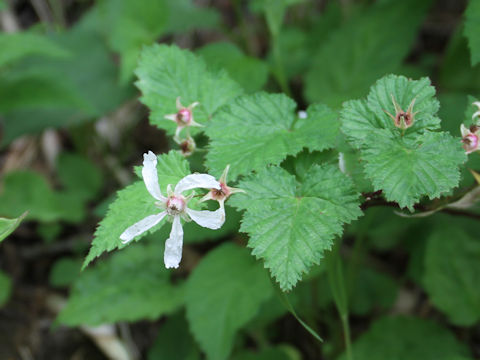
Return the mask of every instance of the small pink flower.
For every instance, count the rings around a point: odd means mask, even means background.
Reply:
[[[177,97],[176,101],[177,113],[165,115],[164,118],[173,121],[177,124],[177,127],[174,138],[177,142],[180,141],[179,136],[182,129],[191,126],[202,127],[204,126],[194,121],[193,110],[200,103],[195,102],[186,107],[181,104],[180,97]]]
[[[465,150],[467,155],[468,154],[480,150],[479,147],[480,143],[479,138],[479,134],[478,134],[480,129],[478,126],[474,125],[471,126],[470,129],[466,128],[462,123],[460,130],[461,130],[463,147]]]

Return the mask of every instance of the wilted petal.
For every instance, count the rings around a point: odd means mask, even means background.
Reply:
[[[157,163],[157,157],[153,152],[149,151],[148,153],[144,154],[144,158],[142,172],[142,176],[146,187],[148,191],[155,199],[160,200],[165,200],[161,193],[158,181],[158,176],[156,167]]]
[[[217,189],[221,189],[220,183],[212,176],[207,174],[192,174],[186,176],[178,182],[175,188],[175,194],[180,194],[185,191],[196,188],[203,188],[210,189],[214,188]]]
[[[187,213],[191,218],[194,221],[199,225],[203,227],[215,230],[220,228],[224,224],[225,220],[225,210],[222,202],[220,202],[220,208],[215,211],[209,211],[207,210],[199,211],[186,208]]]
[[[126,229],[120,236],[123,244],[130,242],[133,238],[143,233],[159,223],[166,215],[165,211],[158,214],[148,216]]]
[[[180,216],[175,216],[173,221],[172,228],[170,233],[170,237],[165,241],[164,261],[166,268],[178,268],[180,262],[182,257],[183,235],[183,229],[180,220]]]

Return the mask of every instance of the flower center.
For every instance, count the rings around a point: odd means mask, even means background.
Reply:
[[[402,112],[399,112],[396,117],[396,126],[399,127],[403,126],[402,121],[403,121],[405,126],[408,127],[409,127],[412,125],[412,121],[411,114],[407,112]]]
[[[188,125],[191,121],[191,119],[192,115],[190,110],[186,108],[182,108],[184,109],[180,109],[177,114],[177,121],[179,124]]]
[[[471,151],[476,150],[479,144],[479,140],[477,136],[473,134],[469,134],[462,139],[464,149],[467,151]]]
[[[186,204],[185,205],[185,200],[182,196],[178,196],[172,195],[167,199],[167,203],[166,210],[169,215],[177,215],[184,212]]]
[[[213,199],[216,200],[220,200],[225,199],[230,195],[230,191],[226,184],[220,183],[221,189],[213,189],[211,190]]]

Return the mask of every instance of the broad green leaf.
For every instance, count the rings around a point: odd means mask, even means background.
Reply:
[[[249,255],[247,250],[232,244],[225,244],[208,253],[190,276],[187,282],[185,299],[188,319],[193,335],[210,360],[218,360],[227,359],[232,347],[236,332],[250,321],[258,312],[261,305],[273,295],[272,285],[265,270]]]
[[[72,292],[66,306],[58,316],[58,321],[63,324],[71,326],[86,325],[93,326],[121,321],[134,321],[142,319],[149,319],[153,320],[164,314],[169,313],[181,306],[183,297],[183,287],[173,286],[169,280],[169,272],[163,265],[163,244],[154,240],[146,245],[138,244],[115,254],[110,258],[83,272],[74,284]]]
[[[88,159],[77,154],[71,153],[62,153],[57,160],[57,166],[58,176],[65,189],[82,199],[90,200],[94,198],[101,189],[103,181],[102,175],[98,168]]]
[[[81,259],[68,257],[63,257],[54,262],[49,274],[49,282],[52,286],[57,287],[63,287],[71,285],[75,279],[79,276],[82,263]]]
[[[139,79],[136,84],[142,93],[141,101],[150,109],[150,120],[152,124],[161,128],[173,130],[176,126],[172,121],[164,119],[165,115],[177,112],[176,101],[178,96],[185,107],[194,102],[201,103],[194,111],[195,121],[204,125],[216,111],[220,107],[240,94],[242,90],[237,83],[230,79],[225,71],[209,71],[204,61],[189,51],[181,49],[174,45],[170,46],[157,44],[143,48],[136,74]]]
[[[386,129],[370,139],[369,146],[362,151],[362,158],[365,162],[365,174],[371,179],[375,190],[382,190],[387,200],[397,202],[401,208],[406,207],[413,211],[413,205],[419,201],[423,195],[433,199],[445,194],[458,185],[460,177],[459,165],[466,161],[466,156],[458,140],[446,133],[438,133],[426,132],[414,139],[393,134]]]
[[[7,173],[2,180],[2,189],[0,192],[0,215],[11,217],[15,217],[27,210],[28,212],[27,219],[38,220],[44,222],[48,222],[62,220],[69,222],[79,222],[84,218],[85,214],[84,203],[80,201],[75,195],[64,191],[54,191],[44,178],[38,173],[31,171],[20,171]]]
[[[359,337],[357,341],[353,344],[353,353],[356,360],[450,360],[460,356],[467,356],[468,352],[467,348],[458,342],[454,336],[445,328],[443,328],[431,321],[410,317],[386,317],[378,320],[374,323],[366,333]],[[338,360],[345,360],[348,358],[344,354]]]
[[[474,0],[470,0],[467,8],[465,12],[465,24],[464,33],[468,40],[469,46],[471,53],[471,62],[472,66],[478,64],[480,61],[480,2]]]
[[[181,33],[198,29],[207,29],[220,27],[221,16],[217,10],[213,7],[206,7],[197,6],[194,0],[167,0],[167,3],[169,14],[165,28],[165,33]],[[188,22],[184,20],[188,18]]]
[[[366,100],[355,100],[346,102],[341,113],[342,131],[352,146],[361,149],[360,157],[364,164],[365,173],[372,182],[375,190],[382,190],[387,200],[396,202],[402,207],[413,209],[413,205],[425,195],[431,199],[441,196],[457,186],[460,178],[459,165],[466,161],[466,157],[459,141],[444,132],[429,132],[438,128],[440,121],[436,115],[439,107],[438,101],[434,97],[435,91],[428,79],[424,78],[417,81],[409,80],[402,76],[387,75],[372,86],[371,90]],[[416,112],[413,125],[403,134],[401,130],[395,127],[394,122],[386,112],[395,115],[392,96],[405,112],[410,103],[415,100],[412,112]]]
[[[10,296],[12,289],[12,283],[10,277],[2,271],[0,271],[0,307],[4,305],[8,300]]]
[[[72,55],[68,50],[44,36],[25,32],[20,33],[0,33],[0,49],[2,49],[0,56],[0,67],[4,66],[24,58],[35,55],[52,58],[66,58]]]
[[[344,223],[348,223],[361,215],[358,198],[350,179],[340,172],[335,165],[313,165],[302,184],[298,183],[293,175],[278,167],[270,167],[240,182],[239,187],[245,190],[247,194],[236,194],[231,201],[231,205],[246,211],[242,223],[240,230],[249,234],[250,238],[248,246],[253,249],[252,254],[265,260],[265,265],[280,284],[282,290],[290,290],[313,265],[319,263],[325,251],[331,249],[334,237],[342,233]]]
[[[148,360],[174,359],[177,360],[199,360],[201,357],[188,328],[188,324],[182,312],[180,313],[168,318],[166,322],[161,326],[155,341],[148,353]]]
[[[398,290],[397,286],[393,278],[386,274],[367,268],[361,268],[354,276],[350,298],[349,304],[351,312],[356,315],[363,316],[376,309],[385,310],[391,307],[395,301]]]
[[[415,100],[413,112],[417,112],[413,125],[405,131],[405,136],[414,135],[425,130],[434,130],[439,128],[440,120],[436,115],[440,106],[435,97],[435,89],[428,78],[412,81],[403,76],[387,75],[376,82],[371,88],[366,100],[353,100],[344,103],[341,113],[342,131],[346,136],[348,141],[357,148],[366,143],[367,137],[372,134],[381,133],[380,130],[387,129],[397,134],[400,130],[395,127],[393,119],[386,112],[395,116],[395,110],[392,99],[392,95],[405,112],[414,98]]]
[[[338,108],[344,100],[364,96],[372,82],[387,73],[397,71],[417,36],[417,30],[431,2],[430,0],[402,0],[372,7],[366,13],[356,16],[349,22],[334,32],[319,48],[317,53],[314,57],[311,68],[306,77],[305,96],[311,102],[319,101]]]
[[[4,113],[2,117],[4,135],[0,144],[5,145],[18,136],[29,133],[37,133],[48,127],[63,127],[99,118],[115,109],[133,94],[131,87],[119,86],[117,68],[103,38],[96,29],[92,28],[89,13],[72,28],[65,32],[54,33],[49,37],[50,41],[68,50],[73,55],[67,58],[49,59],[39,56],[29,56],[8,70],[11,77],[25,78],[26,94],[22,94],[22,98],[16,101],[26,101],[27,106]],[[52,98],[52,91],[59,92],[64,88],[66,93],[59,97],[59,101],[55,103]],[[33,97],[38,96],[46,101],[39,105],[39,101],[26,99],[27,95]],[[40,79],[48,79],[48,88],[49,94],[43,94],[45,81]],[[31,83],[27,82],[29,77],[36,80]]]
[[[289,6],[297,4],[302,2],[306,0],[252,0],[250,4],[253,11],[263,12],[265,15],[267,23],[271,33],[275,36],[279,34],[283,21],[284,16],[286,11]]]
[[[238,47],[231,43],[225,42],[219,42],[206,45],[196,52],[203,57],[209,68],[216,70],[225,69],[231,78],[243,87],[247,93],[252,93],[261,90],[264,86],[268,77],[268,66],[262,61],[256,58],[246,56]]]
[[[480,275],[480,241],[477,237],[473,237],[456,227],[446,227],[434,232],[428,239],[424,260],[425,270],[423,278],[423,282],[433,304],[447,314],[453,324],[461,326],[470,326],[476,324],[480,319],[480,295],[478,286]]]
[[[210,149],[207,155],[206,165],[211,169],[212,173],[220,174],[227,164],[231,165],[229,176],[233,179],[240,175],[247,174],[253,170],[257,171],[269,164],[277,165],[288,155],[295,155],[305,147],[311,150],[321,150],[332,148],[335,144],[338,133],[339,125],[337,114],[324,105],[312,105],[307,110],[308,116],[304,119],[299,118],[295,112],[296,106],[295,102],[283,94],[269,94],[261,93],[240,97],[220,110],[213,118],[206,130],[207,135],[211,138]]]
[[[157,214],[161,211],[155,204],[155,200],[148,192],[142,179],[117,192],[117,199],[110,205],[106,216],[100,223],[95,233],[91,248],[86,258],[83,266],[84,268],[94,259],[106,251],[111,251],[117,248],[122,248],[126,246],[120,241],[120,236],[125,229],[149,215]],[[157,169],[160,188],[164,194],[169,184],[175,185],[182,178],[190,173],[188,163],[178,152],[171,151],[167,154],[158,155],[158,160]],[[166,222],[166,217],[160,223],[147,232],[151,233],[161,228]],[[148,233],[144,233],[136,238],[135,242]],[[161,261],[157,266],[162,267]]]
[[[12,219],[2,218],[0,216],[0,242],[1,242],[6,238],[19,226],[23,219],[27,216],[27,211],[17,218]]]

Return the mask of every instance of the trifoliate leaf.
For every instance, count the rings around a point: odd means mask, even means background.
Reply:
[[[168,318],[166,322],[161,327],[159,331],[154,344],[148,353],[148,360],[174,359],[177,360],[201,360],[200,352],[196,346],[188,328],[188,324],[182,312],[173,316]]]
[[[232,347],[236,332],[250,321],[257,313],[261,305],[273,295],[272,285],[265,270],[249,255],[247,250],[232,244],[225,244],[209,253],[192,273],[188,280],[186,287],[186,302],[187,316],[192,333],[210,360],[218,360],[227,359]]]
[[[388,201],[396,201],[400,206],[411,208],[423,195],[433,199],[449,191],[458,184],[460,178],[459,165],[466,161],[466,157],[459,141],[455,139],[447,133],[440,132],[436,133],[429,131],[438,129],[440,120],[436,116],[439,106],[438,101],[434,98],[435,90],[428,79],[424,78],[417,81],[409,80],[403,76],[389,75],[377,81],[372,87],[366,100],[357,100],[346,102],[341,113],[342,131],[352,146],[360,149],[360,156],[364,164],[365,173],[372,182],[375,190],[382,190]],[[393,120],[386,112],[396,116],[394,100],[404,112],[412,105],[413,125],[404,131],[396,127]]]
[[[426,290],[430,297],[433,304],[448,315],[451,322],[457,325],[464,326],[475,325],[480,319],[480,296],[479,292],[480,264],[478,260],[480,256],[480,242],[478,238],[474,238],[458,228],[447,227],[434,233],[428,240],[425,255],[425,272],[423,278]]]
[[[480,5],[479,1],[471,0],[465,12],[465,22],[464,35],[467,37],[471,54],[471,61],[472,67],[480,62]]]
[[[426,196],[431,199],[439,197],[458,185],[460,178],[459,165],[466,161],[466,156],[458,140],[447,133],[437,133],[427,132],[414,138],[402,137],[387,130],[383,130],[368,140],[369,145],[362,152],[362,158],[365,162],[365,174],[371,179],[375,190],[382,190],[387,200],[397,202],[402,207],[413,209],[413,205],[419,201],[422,196]]]
[[[321,101],[332,107],[339,107],[344,100],[364,96],[372,82],[387,73],[398,71],[403,60],[407,55],[418,34],[417,30],[432,1],[402,0],[404,1],[390,1],[370,7],[368,11],[351,17],[353,19],[335,31],[330,31],[329,36],[318,49],[317,53],[313,59],[311,68],[306,77],[305,95],[310,102]],[[319,44],[317,38],[315,44]]]
[[[12,282],[9,276],[2,271],[0,271],[0,307],[4,305],[8,300],[10,296],[12,289]]]
[[[20,217],[12,219],[2,218],[0,218],[0,242],[1,242],[13,232],[17,228],[28,213],[29,212],[24,212]]]
[[[379,130],[388,129],[398,134],[400,130],[395,127],[393,119],[385,112],[395,115],[395,109],[392,96],[405,112],[414,99],[413,112],[418,112],[414,117],[414,124],[404,132],[406,136],[413,135],[426,129],[434,130],[439,128],[440,120],[436,117],[439,107],[439,102],[435,98],[435,89],[428,78],[412,81],[403,76],[387,75],[376,82],[371,88],[366,100],[354,100],[345,102],[341,113],[342,131],[346,136],[348,141],[357,148],[366,143],[366,137]]]
[[[456,358],[456,356],[467,356],[468,352],[465,346],[459,343],[453,335],[445,328],[443,328],[433,322],[411,317],[385,317],[375,322],[368,331],[360,337],[353,345],[353,352],[356,360],[450,360]],[[348,358],[344,354],[338,360],[345,360]]]
[[[3,188],[0,191],[0,215],[10,217],[16,217],[23,212],[28,211],[27,219],[38,220],[44,222],[48,222],[62,220],[69,222],[79,222],[84,218],[85,214],[84,203],[71,193],[64,191],[53,191],[51,187],[43,176],[33,171],[17,171],[6,174],[1,183]]]
[[[161,242],[154,241],[146,245],[138,244],[115,254],[109,259],[83,272],[73,286],[72,292],[66,306],[59,315],[58,321],[69,326],[87,325],[92,326],[120,321],[133,321],[141,319],[155,319],[178,308],[183,303],[183,288],[171,285],[169,279],[169,273],[163,265],[163,246]]]
[[[206,132],[211,139],[210,150],[207,156],[206,163],[213,173],[220,174],[227,165],[231,165],[229,176],[233,179],[240,174],[247,174],[253,170],[260,170],[269,164],[277,165],[288,155],[293,155],[301,151],[305,147],[311,150],[323,150],[334,146],[338,132],[339,126],[336,113],[323,105],[312,105],[307,109],[308,116],[304,119],[299,118],[295,112],[296,106],[295,102],[283,94],[258,93],[253,95],[240,97],[219,111],[208,125]]]
[[[83,266],[85,267],[95,258],[99,256],[104,252],[124,247],[119,237],[125,229],[149,215],[157,214],[162,211],[155,204],[155,200],[148,192],[143,181],[139,180],[117,193],[117,199],[110,205],[106,216],[100,223],[96,231],[92,246]],[[157,165],[158,179],[161,191],[165,194],[168,184],[176,185],[179,180],[190,173],[188,163],[179,153],[172,151],[167,154],[163,154],[159,156]],[[166,219],[163,220],[147,232],[150,233],[155,231],[165,224]],[[137,240],[148,233],[145,233],[136,238]]]
[[[193,110],[195,121],[204,125],[218,108],[239,95],[242,91],[238,84],[229,78],[225,71],[215,72],[208,71],[204,61],[189,51],[180,49],[176,46],[158,45],[143,48],[136,74],[139,79],[136,84],[142,93],[141,101],[150,108],[150,120],[152,124],[165,129],[174,129],[175,125],[172,121],[164,118],[165,115],[177,113],[176,100],[179,96],[183,105],[187,106],[195,101],[201,104]]]
[[[14,34],[10,33],[0,33],[0,47],[2,51],[0,55],[0,67],[29,56],[33,55],[37,55],[52,58],[65,58],[71,55],[68,50],[65,49],[47,38],[47,37],[31,33],[22,32]]]
[[[250,238],[248,245],[253,249],[252,254],[265,260],[265,265],[280,284],[282,290],[290,290],[310,268],[314,264],[318,264],[325,250],[330,250],[334,237],[341,234],[343,224],[348,223],[361,215],[358,198],[358,194],[354,190],[352,181],[333,165],[313,165],[302,184],[298,183],[293,175],[278,167],[271,167],[241,182],[238,187],[246,191],[246,194],[236,194],[231,201],[231,205],[246,210],[240,230],[249,234]]]
[[[234,44],[226,42],[217,42],[206,45],[196,52],[203,57],[210,68],[215,70],[225,69],[231,78],[237,82],[249,93],[261,90],[264,86],[268,77],[268,65],[259,59],[247,56]]]

